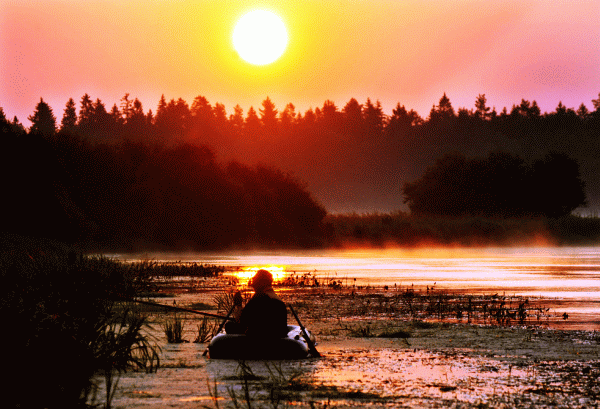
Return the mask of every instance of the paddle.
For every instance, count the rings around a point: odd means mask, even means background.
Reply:
[[[186,308],[157,303],[147,301],[137,300],[133,300],[134,302],[148,305],[162,307],[168,309],[186,312],[198,314],[207,316],[211,317],[224,319],[221,329],[224,324],[226,320],[234,320],[234,318],[230,318],[231,311],[225,316],[217,314],[209,313],[195,310]]]
[[[317,350],[314,344],[308,335],[304,327],[295,311],[291,305],[287,305],[297,321],[301,329],[303,336],[307,342],[309,349],[309,351],[313,357],[321,357],[321,355]]]

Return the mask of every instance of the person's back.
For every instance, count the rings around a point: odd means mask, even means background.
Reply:
[[[285,303],[278,298],[272,287],[272,283],[273,279],[271,273],[265,270],[259,270],[255,275],[250,283],[256,292],[243,309],[241,307],[242,301],[241,294],[237,293],[234,302],[237,306],[237,311],[235,312],[236,322],[227,323],[226,330],[227,333],[243,333],[251,337],[270,338],[281,338],[286,336],[287,332],[287,309]]]
[[[246,328],[246,335],[254,337],[263,337],[267,338],[274,337],[285,337],[287,333],[287,310],[285,304],[279,299],[270,297],[267,293],[258,293],[250,299],[241,313],[240,322],[243,327]]]

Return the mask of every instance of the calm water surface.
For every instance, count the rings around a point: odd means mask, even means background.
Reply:
[[[219,254],[177,253],[147,254],[134,256],[112,255],[117,258],[128,260],[150,259],[160,261],[198,262],[235,267],[265,267],[272,270],[283,269],[281,274],[304,273],[311,272],[322,278],[340,280],[347,285],[402,287],[413,286],[417,289],[434,286],[436,290],[450,290],[489,294],[523,295],[556,299],[564,302],[563,309],[570,314],[585,314],[587,319],[594,320],[600,313],[600,247],[563,247],[559,248],[541,247],[535,248],[436,249],[402,250],[366,250],[287,252],[263,252]]]
[[[340,251],[291,253],[287,252],[220,254],[154,254],[132,255],[114,254],[109,256],[128,261],[146,260],[196,262],[238,267],[240,271],[248,267],[266,267],[279,274],[314,273],[321,278],[341,280],[349,285],[366,286],[414,287],[417,291],[434,286],[436,290],[463,291],[472,293],[538,296],[554,300],[552,308],[562,308],[579,321],[579,329],[600,330],[600,248],[592,247],[572,248],[539,248],[424,250]],[[523,368],[514,368],[508,363],[494,358],[447,355],[442,353],[394,347],[374,349],[341,348],[323,343],[318,346],[324,355],[322,359],[284,363],[294,370],[308,371],[316,382],[347,390],[379,393],[387,399],[377,407],[440,407],[440,399],[452,398],[462,407],[479,407],[472,402],[496,402],[497,396],[517,396],[526,392],[538,399],[534,392],[539,385],[557,381],[556,374],[551,371],[546,375]],[[158,324],[154,329],[156,339],[162,340],[161,369],[155,374],[127,373],[121,378],[113,407],[132,408],[183,408],[213,407],[208,387],[219,387],[221,397],[228,397],[226,388],[237,383],[224,378],[236,374],[236,361],[211,361],[202,355],[205,345],[192,343],[167,344]],[[363,401],[338,401],[342,407],[360,407]],[[589,406],[583,397],[570,399],[581,407]],[[452,392],[443,392],[438,385],[457,386]],[[196,327],[189,325],[188,332],[193,332]],[[220,407],[228,406],[225,398]]]

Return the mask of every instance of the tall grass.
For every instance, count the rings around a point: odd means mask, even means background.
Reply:
[[[157,349],[144,334],[145,318],[117,308],[118,302],[135,294],[139,283],[137,272],[104,257],[86,257],[59,243],[10,235],[0,235],[0,314],[3,318],[3,335],[0,339],[0,346],[4,354],[4,369],[8,376],[4,379],[3,407],[47,408],[84,407],[94,398],[97,387],[94,383],[94,375],[101,372],[110,385],[106,403],[109,408],[116,378],[123,371],[133,369],[154,370],[158,364]]]
[[[197,327],[197,334],[194,343],[204,343],[209,341],[215,336],[220,324],[206,316],[204,316],[200,323]]]
[[[96,370],[104,376],[106,389],[105,407],[109,409],[121,374],[128,370],[143,370],[147,372],[152,372],[156,370],[160,362],[156,347],[152,345],[148,336],[144,335],[142,330],[145,325],[145,317],[134,311],[127,309],[120,315],[110,315],[103,318],[99,323],[97,335],[91,347],[94,353],[97,366]]]
[[[164,328],[164,332],[167,338],[168,343],[181,343],[185,342],[183,338],[184,325],[182,320],[175,314],[174,318],[166,320],[163,327]]]

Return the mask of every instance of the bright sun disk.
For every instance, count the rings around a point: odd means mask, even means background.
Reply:
[[[272,63],[280,57],[286,49],[288,41],[288,36],[286,28],[281,18],[272,12],[264,10],[254,10],[246,14],[239,19],[233,31],[233,46],[242,59],[254,65],[264,65]]]

